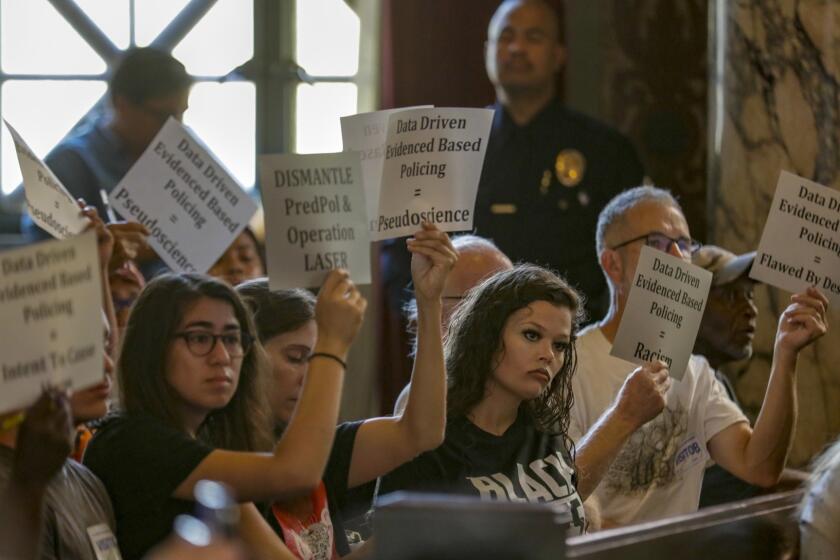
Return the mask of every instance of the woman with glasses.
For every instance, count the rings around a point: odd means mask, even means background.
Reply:
[[[232,287],[210,277],[191,274],[162,276],[149,283],[135,304],[128,322],[117,367],[123,411],[104,424],[88,446],[84,462],[103,481],[113,502],[117,523],[117,537],[124,560],[139,559],[170,532],[175,516],[193,511],[192,493],[195,483],[205,478],[227,484],[240,502],[242,536],[262,557],[293,558],[250,502],[276,499],[308,492],[317,486],[332,445],[347,353],[360,325],[366,303],[344,271],[332,271],[323,285],[314,310],[320,334],[311,357],[310,373],[302,391],[299,409],[281,441],[274,446],[264,384],[266,376],[264,351],[258,342],[250,313]]]

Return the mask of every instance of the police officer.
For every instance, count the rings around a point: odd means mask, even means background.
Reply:
[[[485,55],[487,74],[496,91],[495,114],[477,198],[475,223],[478,234],[490,238],[515,261],[527,261],[555,268],[586,295],[589,317],[602,317],[608,305],[606,284],[598,264],[594,240],[595,225],[600,210],[617,192],[643,183],[643,168],[629,140],[610,127],[563,107],[556,96],[556,77],[566,58],[566,50],[560,42],[558,13],[543,0],[507,0],[500,5],[489,23]]]

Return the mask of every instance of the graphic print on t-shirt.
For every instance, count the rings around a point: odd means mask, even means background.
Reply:
[[[487,476],[466,476],[467,480],[478,490],[481,499],[526,503],[548,503],[569,504],[573,518],[573,525],[582,527],[584,518],[580,499],[572,483],[573,471],[565,462],[560,452],[533,461],[526,467],[520,463],[516,463],[516,472],[512,477],[500,472]]]
[[[311,498],[313,513],[307,520],[302,521],[291,513],[284,510],[276,503],[272,505],[272,512],[278,524],[282,530],[282,538],[289,549],[299,560],[332,560],[338,558],[334,542],[334,530],[329,511],[324,483],[322,481],[312,494]]]
[[[682,404],[678,403],[674,409],[667,407],[656,418],[634,432],[614,461],[605,478],[604,484],[610,491],[623,494],[644,493],[652,486],[662,487],[671,484],[676,479],[675,458],[687,438],[688,415]]]

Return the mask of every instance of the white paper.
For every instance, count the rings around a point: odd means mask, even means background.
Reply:
[[[402,111],[391,114],[389,118],[378,210],[372,232],[372,240],[382,240],[409,235],[417,231],[424,220],[433,224],[443,231],[459,231],[472,229],[473,224],[475,200],[493,116],[493,109],[431,108]]]
[[[661,251],[645,246],[641,251],[634,279],[610,355],[641,365],[651,361],[660,360],[666,363],[673,378],[681,380],[684,376],[699,329],[712,281],[712,273]]]
[[[260,157],[262,194],[266,218],[266,233],[269,281],[272,289],[303,287],[319,287],[330,270],[341,267],[349,270],[352,280],[358,284],[370,284],[370,239],[367,223],[359,152],[344,152],[340,153],[303,155],[288,154],[266,155]]]
[[[840,307],[840,192],[782,170],[779,179],[773,201],[750,274],[751,278],[791,292],[799,292],[810,286],[816,286],[827,296],[833,306]]]
[[[171,116],[150,145],[109,196],[110,206],[126,219],[144,224],[150,230],[149,243],[172,270],[182,272],[206,272],[242,231],[256,211],[257,206],[209,149],[189,130]]]
[[[37,157],[20,135],[8,122],[4,120],[14,142],[23,179],[27,209],[34,222],[54,237],[59,239],[63,239],[79,233],[87,227],[89,220],[81,215],[79,206],[70,193],[41,159]]]
[[[374,217],[378,216],[378,208],[380,188],[387,136],[388,120],[391,114],[408,110],[433,107],[429,105],[391,109],[354,115],[340,118],[344,151],[360,151],[361,163],[361,171],[365,190],[366,214],[370,223],[370,230],[373,231],[376,223]]]
[[[101,302],[102,294],[95,232],[91,231],[62,241],[48,241],[0,253],[0,336],[0,413],[28,406],[37,399],[45,382],[61,385],[67,384],[76,389],[99,383],[103,378],[103,332]]]

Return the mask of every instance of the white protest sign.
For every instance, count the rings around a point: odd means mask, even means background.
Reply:
[[[59,386],[67,384],[77,389],[101,382],[103,378],[103,331],[101,303],[102,294],[95,232],[91,231],[62,241],[48,241],[0,253],[0,329],[0,413],[31,405],[36,400],[45,381]]]
[[[475,199],[493,116],[493,109],[430,108],[401,111],[389,116],[379,203],[372,234],[373,240],[383,240],[413,234],[424,221],[434,224],[443,231],[458,231],[472,229]]]
[[[150,145],[109,196],[110,205],[126,219],[144,224],[150,230],[149,243],[172,270],[183,272],[206,272],[242,231],[256,211],[257,206],[209,149],[188,129],[171,116]]]
[[[645,246],[641,251],[634,279],[610,355],[641,365],[658,359],[667,364],[671,377],[681,380],[685,373],[700,325],[712,280],[712,273],[661,251]]]
[[[34,222],[54,237],[63,239],[79,233],[89,224],[89,220],[81,215],[79,206],[72,196],[40,158],[37,157],[20,135],[8,122],[4,120],[14,142],[23,179],[27,209]]]
[[[810,286],[816,286],[826,295],[834,306],[840,306],[840,192],[782,170],[770,210],[750,274],[751,278],[791,292],[799,292]]]
[[[392,113],[421,108],[429,108],[433,106],[415,106],[417,107],[398,108],[340,117],[344,151],[359,151],[361,158],[361,170],[365,192],[367,215],[370,222],[370,230],[373,231],[376,222],[375,218],[378,214],[378,208],[380,188],[387,135],[388,120]]]
[[[346,268],[356,284],[370,284],[370,242],[364,200],[359,152],[301,155],[288,154],[266,155],[260,157],[261,181],[266,220],[268,270],[271,289],[321,286],[328,271],[337,268]]]

